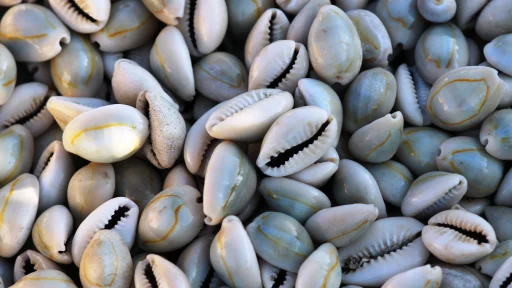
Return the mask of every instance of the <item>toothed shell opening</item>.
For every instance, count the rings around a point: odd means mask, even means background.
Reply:
[[[14,125],[19,124],[24,126],[35,123],[42,118],[48,117],[52,117],[48,111],[46,105],[49,99],[55,94],[53,90],[48,90],[46,94],[42,97],[34,97],[31,102],[20,110],[19,110],[17,114],[11,116],[10,118],[6,119],[2,125],[4,128],[8,128]]]
[[[42,173],[51,162],[55,155],[56,151],[56,146],[58,142],[59,141],[55,141],[48,145],[47,147],[43,152],[39,159],[39,160],[34,170],[34,176],[39,177],[40,177]]]
[[[302,47],[304,47],[300,44],[296,43],[295,46],[292,57],[291,56],[290,61],[284,70],[268,84],[266,86],[267,88],[274,89],[280,89],[287,90],[282,88],[287,85],[296,78],[297,78],[297,74],[303,72],[298,69],[303,70],[296,66],[303,66],[301,62],[302,60],[299,54],[304,54]],[[296,79],[297,81],[300,79]],[[294,88],[296,87],[291,87]]]
[[[460,235],[460,241],[474,243],[479,245],[483,244],[487,244],[491,243],[491,239],[489,239],[489,235],[478,221],[473,221],[464,216],[470,213],[469,217],[470,216],[475,215],[469,212],[458,210],[448,210],[440,213],[433,217],[429,221],[429,226],[434,226],[439,227],[447,232],[451,231],[456,233],[456,235]]]
[[[397,107],[404,115],[406,121],[416,126],[428,125],[431,123],[429,114],[426,110],[426,104],[430,91],[430,87],[413,67],[408,67],[407,64],[403,64],[398,67],[396,74],[397,86]]]
[[[460,195],[465,193],[465,189],[461,191],[460,187],[467,185],[467,181],[463,178],[461,178],[458,184],[449,189],[443,196],[436,201],[425,208],[415,217],[424,219],[429,217],[443,210],[449,209],[453,204],[452,199],[456,198],[456,197],[460,199],[463,195]]]

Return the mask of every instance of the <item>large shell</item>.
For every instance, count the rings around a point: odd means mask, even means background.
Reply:
[[[450,71],[445,74],[435,82],[430,92],[427,102],[426,108],[434,124],[446,130],[455,131],[465,130],[476,126],[495,110],[500,101],[504,86],[503,81],[499,78],[496,70],[487,67],[477,66],[475,67],[464,67],[455,69]]]
[[[492,66],[501,71],[509,75],[512,75],[512,62],[507,55],[509,55],[512,53],[512,49],[510,47],[512,44],[512,34],[506,34],[498,37],[494,39],[490,42],[484,47],[484,52],[485,58]],[[512,32],[512,26],[510,32]]]
[[[0,133],[0,153],[2,160],[2,165],[0,165],[0,187],[2,187],[20,175],[29,172],[34,152],[34,141],[32,135],[29,130],[20,125],[16,124],[1,132]]]
[[[63,134],[63,141],[65,149],[70,152],[90,161],[102,163],[111,163],[126,159],[133,155],[138,149],[142,147],[149,134],[149,127],[148,119],[141,113],[134,108],[126,105],[118,104],[97,108],[91,111],[83,113],[74,118],[66,127]]]
[[[64,130],[68,123],[72,120],[78,115],[85,112],[90,111],[96,108],[104,106],[111,104],[105,100],[94,98],[71,97],[57,96],[53,96],[48,100],[46,108],[53,117],[62,130]]]
[[[493,228],[496,234],[496,237],[500,242],[512,239],[512,233],[509,228],[509,224],[512,219],[512,208],[501,206],[486,206],[484,210],[486,218],[489,223]]]
[[[12,7],[3,15],[0,24],[0,42],[6,46],[13,55],[16,61],[25,62],[42,62],[51,59],[62,51],[61,43],[70,43],[70,32],[52,11],[40,5],[23,3]]]
[[[178,24],[178,20],[184,16],[185,10],[185,6],[186,0],[166,0],[162,1],[158,0],[141,0],[148,10],[157,18],[161,21],[168,25],[175,26]]]
[[[308,38],[308,47],[311,64],[320,77],[331,84],[338,82],[344,85],[353,80],[358,74],[362,64],[362,48],[360,38],[356,29],[349,17],[343,11],[337,7],[332,5],[327,5],[321,8],[312,25],[310,31]],[[339,47],[333,50],[332,47]]]
[[[188,244],[199,232],[203,225],[204,214],[203,213],[203,204],[199,202],[201,195],[196,189],[188,186],[179,186],[166,189],[155,196],[146,206],[141,214],[138,226],[138,242],[140,247],[147,251],[154,252],[167,252],[176,250]]]
[[[176,265],[162,257],[155,254],[149,254],[141,261],[136,266],[134,274],[134,279],[135,287],[147,288],[158,287],[169,287],[192,288],[186,276]]]
[[[436,159],[439,170],[453,173],[457,173],[465,177],[468,182],[468,186],[466,196],[475,197],[484,197],[493,193],[497,190],[504,173],[504,165],[501,160],[496,159],[487,153],[477,139],[465,136],[459,136],[448,139],[439,146],[440,151]]]
[[[378,164],[366,164],[365,167],[372,175],[375,179],[378,185],[383,198],[386,202],[398,207],[402,206],[402,201],[414,179],[414,177],[407,167],[396,161],[391,160]]]
[[[111,287],[119,288],[128,287],[131,282],[133,273],[133,268],[129,249],[117,233],[109,230],[103,230],[96,233],[83,253],[80,264],[80,280],[84,288],[101,287]]]
[[[279,117],[293,108],[293,98],[290,93],[276,89],[259,89],[244,93],[224,103],[222,107],[213,112],[208,119],[205,125],[206,130],[213,138],[239,141],[254,141],[262,139],[271,126]]]
[[[300,288],[319,287],[339,287],[342,279],[342,272],[336,247],[330,243],[325,243],[319,247],[307,258],[301,266],[297,274],[296,287]]]
[[[489,288],[493,288],[508,287],[510,286],[510,276],[512,273],[512,260],[508,259],[508,260],[504,262],[496,272],[491,281]]]
[[[337,126],[337,122],[335,118],[324,110],[314,106],[306,106],[291,110],[280,117],[274,122],[263,139],[262,146],[256,162],[257,165],[266,175],[276,177],[288,176],[305,168],[312,164],[322,157],[332,145],[336,136]]]
[[[424,266],[418,267],[396,275],[389,279],[381,288],[397,288],[401,287],[420,288],[438,288],[441,286],[442,276],[442,269],[437,266],[432,268],[429,264]]]
[[[11,52],[4,45],[0,44],[0,60],[3,64],[0,68],[0,84],[1,82],[0,91],[0,105],[5,104],[10,98],[14,89],[17,79],[17,66],[14,58]]]
[[[509,15],[508,11],[512,8],[512,2],[505,0],[499,0],[495,1],[477,1],[482,3],[475,4],[471,3],[471,6],[481,7],[485,6],[478,17],[475,28],[477,34],[484,40],[489,41],[501,35],[512,32],[512,24],[509,20]]]
[[[446,22],[453,18],[455,14],[457,9],[457,5],[456,0],[445,0],[447,1],[441,0],[442,1],[436,0],[418,0],[417,3],[420,14],[427,20],[431,22],[440,23]]]
[[[210,260],[213,267],[223,281],[233,287],[253,287],[255,288],[262,287],[257,257],[252,243],[240,220],[235,216],[228,216],[222,222],[222,226],[220,231],[214,238],[210,250]]]
[[[105,26],[109,17],[111,6],[111,2],[107,0],[88,0],[84,1],[72,0],[49,0],[48,3],[57,16],[68,26],[73,30],[78,32],[87,34],[96,32]]]
[[[90,214],[79,226],[73,238],[71,254],[72,254],[74,264],[79,267],[81,262],[82,256],[84,252],[96,233],[101,230],[111,230],[119,234],[129,250],[134,243],[139,210],[135,203],[129,199],[124,197],[118,197],[110,200],[101,205]]]
[[[16,257],[14,265],[14,280],[17,281],[29,274],[38,271],[52,269],[61,271],[61,268],[55,263],[46,257],[39,253],[32,250],[27,250]],[[3,284],[0,280],[0,285]]]
[[[331,4],[329,0],[312,0],[307,3],[293,19],[293,20],[289,26],[286,37],[286,39],[295,41],[304,45],[307,45],[308,37],[311,26],[319,11],[321,7]],[[270,38],[273,39],[273,37]]]
[[[42,270],[34,272],[24,277],[14,284],[11,288],[77,288],[73,281],[64,273],[57,270],[52,269],[48,270]]]
[[[260,53],[257,55],[252,64],[249,73],[249,79],[248,90],[267,88],[278,89],[293,93],[298,85],[298,81],[306,76],[309,68],[308,54],[304,45],[295,42],[291,40],[280,40],[270,44],[262,49]]]
[[[447,210],[439,213],[429,219],[428,225],[423,228],[422,234],[423,242],[433,255],[445,262],[453,264],[469,264],[491,253],[494,249],[497,243],[496,235],[491,225],[478,215],[462,210]]]
[[[36,216],[39,199],[39,184],[36,177],[30,174],[22,174],[13,181],[4,186],[0,190],[0,207],[2,207],[0,211],[0,257],[9,258],[15,255],[22,247],[29,236]]]
[[[91,41],[98,44],[101,51],[110,52],[119,52],[139,47],[147,43],[152,40],[158,31],[158,21],[144,5],[141,1],[131,0],[122,0],[113,2],[107,24],[99,31],[91,34]]]
[[[512,257],[512,240],[507,240],[499,243],[496,247],[492,253],[481,259],[475,263],[475,268],[485,274],[492,277],[503,263],[508,259]]]
[[[379,220],[373,223],[365,234],[357,241],[338,250],[343,273],[342,284],[349,284],[367,286],[380,286],[391,277],[395,275],[425,264],[430,254],[426,247],[423,244],[420,232],[424,225],[420,222],[412,218],[404,217],[392,217]]]
[[[226,0],[229,18],[228,23],[228,27],[230,31],[236,38],[241,39],[245,39],[259,18],[266,10],[271,8],[275,6],[275,0]]]
[[[408,67],[405,63],[400,65],[396,71],[395,75],[397,83],[397,88],[396,109],[403,113],[405,121],[415,126],[425,126],[430,125],[431,121],[426,109],[426,103],[431,89],[430,85],[425,82],[415,67]]]
[[[480,142],[484,145],[487,152],[494,157],[501,160],[512,160],[512,131],[510,131],[509,126],[512,120],[512,109],[504,109],[495,112],[488,117],[482,124],[480,132]]]
[[[297,172],[287,176],[287,178],[293,179],[312,186],[318,188],[326,184],[334,173],[338,170],[340,158],[335,148],[331,147],[321,158],[309,166]]]
[[[224,141],[217,146],[214,150],[206,170],[203,196],[204,198],[204,205],[205,223],[212,226],[221,223],[222,219],[230,215],[235,215],[241,212],[246,206],[255,192],[257,183],[256,172],[252,164],[245,153],[233,143],[228,141]]]

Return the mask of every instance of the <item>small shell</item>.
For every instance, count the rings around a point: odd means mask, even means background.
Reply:
[[[433,171],[437,171],[438,169],[436,162],[436,158],[440,145],[451,137],[451,135],[439,129],[428,127],[409,127],[404,129],[401,143],[395,155],[398,159],[398,160],[409,168],[414,175],[421,175]]]
[[[430,92],[431,86],[424,81],[422,77],[416,69],[412,67],[408,67],[405,63],[400,65],[396,71],[395,75],[397,83],[397,88],[396,109],[403,113],[405,121],[415,126],[426,126],[430,124],[431,120],[426,110],[426,103]]]
[[[512,207],[512,169],[510,169],[505,175],[502,180],[494,199],[494,201],[496,205],[507,206]]]
[[[503,81],[499,79],[497,71],[491,68],[478,66],[471,67],[463,67],[452,70],[445,74],[435,82],[430,92],[427,102],[426,108],[434,124],[446,130],[455,131],[466,130],[477,125],[496,109],[500,101],[504,86]]]
[[[134,108],[126,105],[118,104],[97,108],[91,111],[83,113],[74,118],[67,126],[63,134],[63,141],[65,149],[70,152],[90,161],[102,163],[110,163],[120,161],[128,158],[134,154],[138,149],[142,147],[149,134],[149,126],[148,119],[141,113]]]
[[[193,66],[194,80],[197,91],[209,99],[220,102],[228,100],[247,91],[248,87],[248,78],[247,71],[242,62],[236,56],[223,52],[213,52],[203,58]]]
[[[344,117],[344,130],[353,133],[362,127],[369,124],[391,112],[397,95],[397,84],[394,76],[389,72],[381,68],[373,68],[360,73],[350,85],[343,99]]]
[[[367,286],[381,286],[386,281],[393,276],[411,269],[425,264],[430,254],[422,242],[421,231],[424,225],[417,220],[407,217],[392,217],[379,220],[373,223],[365,234],[357,241],[349,245],[339,249],[339,257],[343,273],[342,284],[349,284]]]
[[[379,209],[379,218],[383,218],[387,217],[386,207],[375,178],[371,175],[369,171],[360,164],[354,161],[346,159],[340,161],[339,169],[334,176],[332,188],[332,192],[337,204],[343,205],[359,203],[364,204],[373,204]]]
[[[8,287],[9,287],[14,284],[13,271],[13,264],[9,261],[7,259],[1,258],[0,261],[0,285],[3,285],[3,288]],[[291,288],[293,287],[289,287],[287,288]]]
[[[1,82],[0,91],[0,105],[5,104],[10,98],[13,92],[17,79],[17,66],[14,58],[11,52],[4,45],[0,44],[0,60],[3,64],[0,68],[0,84]]]
[[[14,280],[17,281],[29,274],[38,271],[52,269],[61,271],[61,268],[55,263],[41,254],[36,252],[32,250],[27,250],[18,256],[15,261],[14,268]],[[0,280],[0,284],[4,284],[1,282]]]
[[[151,41],[150,43],[134,49],[121,52],[102,52],[102,57],[104,69],[106,75],[108,79],[112,79],[115,69],[115,65],[118,60],[122,59],[126,59],[130,60],[134,62],[146,70],[151,72],[150,58],[150,54],[153,44]]]
[[[309,166],[297,172],[286,177],[312,186],[318,188],[326,184],[334,173],[338,170],[340,158],[336,150],[331,147],[321,158]]]
[[[120,236],[115,232],[108,230],[103,230],[96,233],[83,253],[80,264],[80,281],[84,288],[101,287],[111,287],[120,288],[129,286],[133,276],[133,268],[129,249],[125,244]]]
[[[330,243],[325,243],[319,247],[307,258],[301,266],[297,274],[296,287],[300,288],[319,287],[321,285],[324,287],[339,287],[342,279],[342,272],[336,247]]]
[[[73,281],[64,273],[60,271],[56,270],[41,270],[29,274],[18,281],[10,288],[77,288]]]
[[[368,164],[364,166],[372,175],[375,179],[378,185],[383,198],[386,202],[398,207],[400,207],[405,196],[411,184],[413,183],[414,177],[407,167],[396,161],[391,160],[378,164]]]
[[[434,216],[428,221],[428,225],[423,228],[422,234],[423,242],[433,255],[445,262],[453,264],[469,264],[491,253],[497,244],[496,235],[491,225],[481,217],[472,213],[462,210],[447,210],[439,213]]]
[[[180,163],[176,165],[170,170],[165,179],[163,185],[164,190],[168,188],[179,186],[187,185],[193,188],[197,189],[197,185],[195,180],[192,174],[187,170],[185,165]]]
[[[418,44],[415,49],[415,61],[416,67],[423,78],[427,83],[432,84],[444,74],[447,72],[457,68],[467,66],[469,59],[469,53],[466,39],[458,27],[451,23],[447,23],[430,27],[424,32],[418,40]]]
[[[111,2],[107,0],[89,0],[85,1],[67,0],[49,0],[48,3],[57,16],[68,26],[74,31],[87,34],[96,32],[104,27],[107,23],[111,8]]]
[[[276,0],[276,4],[282,9],[286,12],[293,15],[297,14],[308,2],[310,0]]]
[[[0,40],[11,52],[16,60],[22,62],[43,62],[51,59],[61,52],[62,49],[61,44],[70,42],[70,32],[52,11],[40,5],[25,3],[11,7],[3,16],[0,23]]]
[[[359,35],[363,51],[363,64],[367,67],[387,67],[390,56],[393,52],[393,50],[390,37],[382,21],[372,12],[365,10],[359,10],[348,11],[347,14],[354,25]]]
[[[308,38],[308,48],[311,64],[316,72],[322,78],[330,84],[338,82],[345,85],[351,81],[356,77],[360,70],[362,62],[362,48],[360,38],[354,25],[350,19],[342,10],[335,6],[331,5],[327,5],[321,8],[312,25],[310,31]],[[337,49],[332,49],[332,47],[337,47]]]
[[[480,132],[480,142],[485,146],[485,150],[494,157],[501,160],[512,160],[512,132],[509,128],[510,121],[512,121],[512,109],[504,109],[495,112],[488,117],[482,124]]]
[[[331,203],[327,196],[321,191],[313,187],[291,179],[268,177],[263,179],[258,187],[258,191],[262,195],[270,209],[286,214],[294,218],[302,224],[314,214],[323,209],[331,207]]]
[[[453,18],[456,12],[457,8],[457,4],[456,0],[417,0],[418,10],[423,17],[428,21],[437,23],[441,23],[446,22]]]
[[[331,4],[329,0],[313,0],[307,2],[307,3],[293,19],[293,20],[289,26],[286,37],[287,40],[292,40],[307,46],[308,37],[311,26],[319,11],[321,7]],[[274,39],[273,36],[269,38]]]
[[[184,16],[179,21],[177,27],[180,30],[184,37],[191,55],[197,57],[213,52],[221,43],[226,33],[228,24],[228,13],[225,0],[186,0]]]
[[[293,218],[284,214],[277,212],[264,212],[257,217],[248,225],[246,229],[257,254],[266,261],[275,266],[284,270],[296,273],[306,258],[313,252],[314,248],[312,240],[303,226]]]
[[[252,164],[248,159],[244,152],[233,143],[228,141],[223,141],[214,150],[206,171],[203,196],[205,205],[204,204],[205,223],[212,226],[221,223],[223,218],[230,215],[235,215],[241,212],[247,205],[254,193],[257,185],[256,172]]]
[[[432,268],[429,264],[424,266],[418,267],[396,275],[389,279],[381,288],[397,288],[401,287],[420,288],[438,288],[441,286],[442,274],[442,269],[437,266]]]
[[[139,210],[135,203],[129,199],[124,197],[118,197],[110,200],[101,205],[90,214],[79,226],[73,238],[71,253],[76,266],[79,267],[81,262],[82,256],[87,247],[97,232],[101,230],[111,230],[119,234],[129,250],[134,243]]]
[[[453,173],[457,173],[465,177],[468,181],[468,187],[466,196],[473,197],[484,197],[493,193],[497,190],[504,173],[504,166],[502,161],[496,159],[487,153],[477,139],[471,137],[461,136],[448,139],[439,146],[440,151],[436,160],[439,170]]]
[[[228,27],[230,31],[236,38],[241,39],[245,39],[259,18],[266,10],[271,8],[275,6],[275,0],[226,0],[228,12],[229,21],[228,19]]]
[[[475,214],[480,215],[484,213],[484,209],[491,204],[491,201],[487,198],[475,198],[465,197],[456,205],[458,205],[463,209],[467,211]]]
[[[418,11],[417,0],[407,0],[403,1],[397,0],[378,0],[375,13],[383,23],[389,33],[393,47],[398,47],[400,44],[404,50],[408,50],[413,49],[418,39],[425,28],[426,22]]]
[[[461,175],[437,171],[435,172],[429,172],[418,177],[411,185],[401,205],[402,214],[405,216],[414,217],[422,219],[428,218],[441,211],[449,209],[460,201],[466,192],[467,188],[467,180]]]
[[[464,30],[468,28],[471,28],[475,26],[475,21],[478,16],[478,14],[482,9],[490,0],[482,0],[464,1],[456,0],[457,4],[456,18],[455,18],[457,26],[461,29]],[[487,40],[490,40],[494,37],[490,37],[492,38]]]
[[[388,114],[364,126],[356,131],[350,138],[348,146],[351,153],[357,160],[373,163],[382,163],[391,159],[396,152],[400,144],[401,140],[404,122],[402,115],[399,111],[392,114]]]
[[[476,33],[484,40],[489,41],[501,35],[506,34],[512,32],[512,23],[510,23],[509,15],[508,11],[512,8],[512,2],[505,0],[499,0],[497,1],[480,1],[485,2],[478,7],[481,7],[485,6],[478,17],[475,28]],[[477,5],[472,3],[472,5]],[[486,5],[484,4],[489,3]]]
[[[16,124],[21,124],[31,132],[34,137],[41,135],[52,124],[54,120],[52,116],[48,111],[46,105],[49,98],[54,95],[54,91],[48,89],[46,85],[36,82],[31,82],[29,83],[21,84],[15,88],[10,99],[5,104],[0,106],[0,131]]]
[[[490,42],[484,47],[484,51],[485,59],[494,67],[500,71],[512,76],[512,61],[507,57],[512,53],[512,49],[510,47],[512,44],[512,34],[504,34],[494,39]],[[512,26],[510,32],[512,32]]]
[[[250,69],[255,59],[262,50],[271,43],[281,40],[287,39],[286,35],[290,24],[288,19],[282,11],[271,7],[262,14],[254,25],[249,34],[245,43],[244,54],[246,69]]]
[[[293,93],[297,87],[299,79],[306,77],[309,67],[308,54],[304,46],[291,40],[280,40],[270,44],[263,49],[254,60],[249,71],[249,81],[248,90],[267,88],[284,90]]]
[[[148,10],[157,18],[161,21],[168,25],[173,26],[177,26],[179,19],[183,17],[185,12],[185,6],[186,0],[166,0],[162,1],[156,0],[141,0]]]
[[[13,180],[21,174],[29,172],[34,152],[34,141],[32,135],[29,130],[20,125],[16,124],[1,132],[0,133],[0,148],[2,161],[2,165],[0,165],[0,187],[2,187]]]
[[[278,268],[271,264],[260,258],[259,259],[259,264],[261,275],[262,283],[264,288],[272,288],[276,285],[282,284],[278,288],[291,288],[295,287],[295,285],[297,274]]]
[[[44,151],[48,146],[50,144],[54,141],[62,141],[62,135],[63,131],[61,129],[55,122],[42,134],[38,137],[34,139],[34,151],[33,155],[32,167],[35,168],[40,157]]]
[[[61,95],[73,97],[95,97],[98,91],[103,82],[104,70],[102,59],[98,50],[92,46],[92,44],[86,36],[73,33],[69,44],[65,45],[61,53],[51,59],[50,63],[51,75],[54,83]]]
[[[192,288],[185,274],[174,264],[162,257],[155,254],[149,254],[145,259],[137,264],[134,274],[134,279],[135,287],[147,288],[158,287],[169,287]]]
[[[501,242],[512,239],[512,232],[509,228],[510,221],[512,220],[512,208],[501,206],[487,206],[484,210],[486,218],[493,228],[496,234],[497,239]]]
[[[32,240],[36,248],[46,257],[58,263],[65,264],[72,264],[72,259],[71,254],[66,246],[73,230],[73,219],[71,214],[65,206],[61,205],[55,205],[42,213],[37,219],[32,230]]]
[[[36,216],[39,199],[39,184],[36,177],[30,174],[22,174],[13,181],[4,186],[0,190],[0,203],[2,208],[0,211],[0,257],[9,258],[15,255],[22,247],[29,236]]]
[[[114,170],[111,164],[104,164],[91,162],[77,171],[72,177],[69,182],[67,193],[67,198],[70,210],[77,224],[81,223],[85,218],[99,206],[112,198],[114,194],[115,177]]]
[[[512,273],[512,260],[509,259],[504,262],[496,272],[493,277],[490,284],[489,288],[493,288],[508,287],[510,286],[510,276]]]
[[[254,141],[262,139],[271,126],[279,117],[293,108],[293,98],[290,93],[276,89],[259,89],[244,93],[228,101],[224,102],[223,106],[212,113],[205,125],[206,129],[211,136],[218,139],[223,139],[237,141]]]
[[[475,268],[481,272],[487,275],[492,277],[503,263],[512,256],[512,240],[507,240],[498,244],[492,253],[481,259],[475,263]]]
[[[240,220],[235,216],[228,216],[222,222],[222,226],[219,232],[213,240],[210,250],[210,260],[213,267],[223,281],[233,287],[262,287],[257,257],[252,243]]]
[[[110,15],[106,24],[102,29],[90,35],[91,41],[99,45],[99,50],[107,52],[119,52],[139,47],[147,43],[152,40],[158,31],[158,20],[146,8],[141,1],[131,0],[121,0],[113,3],[110,11]]]
[[[305,227],[315,242],[320,243],[330,242],[337,247],[341,247],[346,246],[356,241],[367,231],[370,226],[376,219],[378,215],[378,210],[373,204],[352,204],[350,205],[345,205],[324,209],[316,213],[307,220]]]
[[[80,114],[94,109],[100,107],[105,106],[111,104],[106,101],[101,99],[92,98],[72,97],[56,96],[52,96],[48,101],[46,107],[48,111],[55,119],[55,120],[62,130],[64,130],[68,123]]]

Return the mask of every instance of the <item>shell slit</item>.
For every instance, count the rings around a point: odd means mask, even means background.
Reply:
[[[500,284],[499,288],[505,288],[509,287],[510,284],[512,284],[512,273],[510,273],[504,281]]]
[[[273,11],[269,22],[269,43],[270,43],[274,42],[273,27],[275,19],[276,21],[277,13],[274,11]]]
[[[72,9],[78,13],[81,16],[91,22],[94,23],[98,22],[99,21],[95,19],[86,12],[73,0],[70,0],[66,2],[69,3]]]
[[[54,152],[51,152],[48,156],[44,162],[43,166],[38,169],[40,171],[34,171],[34,175],[36,175],[40,176],[47,166],[48,166],[52,159],[54,155]]]
[[[267,85],[267,88],[275,89],[278,88],[279,84],[285,80],[286,76],[291,73],[291,71],[297,60],[299,52],[299,47],[296,47],[290,62],[286,68],[287,69],[284,69],[280,75]]]
[[[195,25],[194,21],[196,5],[197,0],[190,0],[189,14],[189,20],[188,27],[189,31],[190,39],[194,48],[197,49],[198,49],[197,43],[195,35]]]
[[[126,218],[128,216],[127,213],[129,210],[130,212],[130,208],[125,206],[122,206],[115,210],[113,214],[106,225],[105,224],[104,228],[100,230],[110,230],[114,228],[121,220],[122,218]]]
[[[31,107],[32,111],[27,113],[24,115],[17,119],[7,120],[4,124],[3,126],[7,128],[9,127],[17,124],[24,125],[32,120],[38,116],[46,107],[46,105],[51,96],[51,93],[47,93],[40,103],[36,104],[35,107]]]
[[[448,192],[436,201],[424,209],[419,213],[417,215],[418,218],[427,218],[442,211],[445,208],[450,208],[442,205],[446,203],[446,202],[453,198],[458,194],[456,190],[454,189],[458,186],[454,186],[454,187],[448,190]]]
[[[203,288],[209,288],[212,281],[214,277],[215,272],[213,268],[210,264],[208,272],[200,287]]]
[[[455,225],[446,223],[436,223],[432,225],[434,225],[438,227],[441,227],[450,229],[455,231],[467,237],[475,240],[480,244],[485,243],[489,243],[489,242],[486,236],[481,232],[479,232],[471,231]]]
[[[31,259],[26,259],[28,260],[24,261],[23,267],[24,275],[28,275],[29,274],[38,271],[35,269],[35,265],[31,262]]]
[[[154,274],[153,269],[150,263],[148,262],[144,269],[144,275],[148,281],[150,285],[151,288],[158,288],[158,283]]]
[[[272,288],[278,288],[282,286],[285,282],[287,274],[287,271],[282,269],[280,269],[275,279],[274,280],[274,284],[273,282]]]

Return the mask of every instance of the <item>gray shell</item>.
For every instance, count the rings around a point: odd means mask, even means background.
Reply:
[[[228,0],[226,1],[228,12],[228,28],[233,35],[238,39],[245,39],[259,18],[266,10],[271,8],[275,6],[275,0]]]
[[[475,198],[465,197],[456,205],[458,205],[463,209],[467,211],[478,215],[482,215],[484,212],[485,207],[489,206],[491,204],[491,200],[487,198]]]
[[[505,109],[494,112],[482,124],[480,132],[480,142],[484,145],[487,152],[494,157],[501,160],[512,160],[512,132],[509,128],[512,120],[512,109]]]
[[[485,215],[488,221],[491,225],[496,233],[496,238],[497,236],[498,241],[502,242],[508,240],[512,240],[512,232],[509,228],[509,225],[512,220],[512,208],[507,207],[503,206],[487,206],[484,210]]]
[[[494,199],[494,201],[497,205],[506,206],[512,207],[512,169],[510,169],[505,175],[502,180]]]
[[[509,56],[512,52],[511,45],[512,47],[512,34],[504,34],[494,39],[490,42],[484,47],[484,51],[485,59],[494,67],[500,71],[512,76],[512,62]]]
[[[501,35],[512,32],[512,24],[509,17],[509,12],[512,7],[512,2],[505,0],[498,0],[496,1],[490,1],[484,8],[479,15],[477,20],[475,29],[478,35],[483,39],[489,41]],[[489,1],[481,1],[486,3]]]
[[[441,23],[446,22],[453,18],[455,14],[457,9],[457,5],[456,0],[441,0],[443,1],[435,0],[418,0],[417,3],[420,14],[427,20],[431,22]]]
[[[512,240],[507,240],[499,243],[496,247],[492,253],[481,259],[475,263],[475,268],[481,272],[487,275],[492,277],[503,263],[512,256]]]
[[[399,162],[392,160],[390,160],[385,162],[377,164],[366,164],[365,167],[372,175],[376,180],[383,198],[386,202],[398,207],[400,207],[405,196],[411,184],[413,183],[414,177],[407,167]]]

